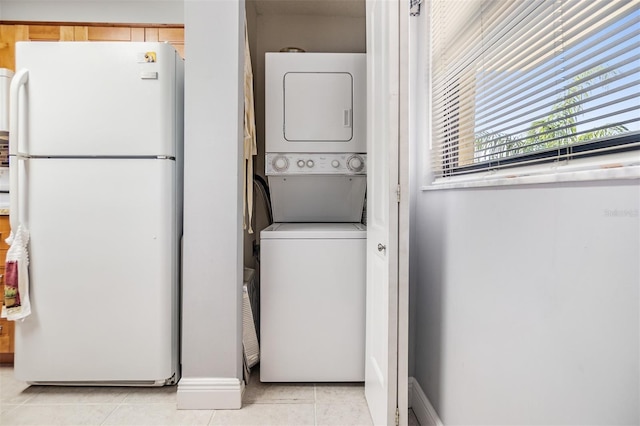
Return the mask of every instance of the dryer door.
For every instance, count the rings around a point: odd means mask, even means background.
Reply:
[[[352,121],[353,103],[353,78],[350,73],[342,72],[287,72],[284,77],[284,136],[287,141],[296,142],[324,141],[329,142],[346,142],[352,139],[353,135]]]

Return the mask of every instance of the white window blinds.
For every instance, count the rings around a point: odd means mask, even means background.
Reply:
[[[604,153],[613,151],[638,149],[640,145],[640,0],[430,0],[431,33],[432,125],[432,167],[437,177],[470,173],[482,170]]]

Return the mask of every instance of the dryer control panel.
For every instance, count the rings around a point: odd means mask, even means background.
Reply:
[[[360,153],[342,153],[338,154],[328,153],[267,153],[266,157],[265,172],[267,176],[284,175],[366,175],[366,154]]]

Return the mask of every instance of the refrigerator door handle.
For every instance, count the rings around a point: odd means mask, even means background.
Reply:
[[[28,83],[29,73],[28,69],[21,69],[13,77],[10,87],[10,106],[9,149],[10,171],[9,169],[10,181],[10,225],[12,230],[17,228],[19,224],[19,173],[18,169],[19,165],[18,161],[21,155],[19,153],[19,131],[20,117],[19,92],[20,88]]]

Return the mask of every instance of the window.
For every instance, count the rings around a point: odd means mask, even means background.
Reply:
[[[431,56],[432,169],[437,177],[453,176],[520,165],[597,155],[628,150],[637,150],[640,146],[640,0],[430,0]]]

